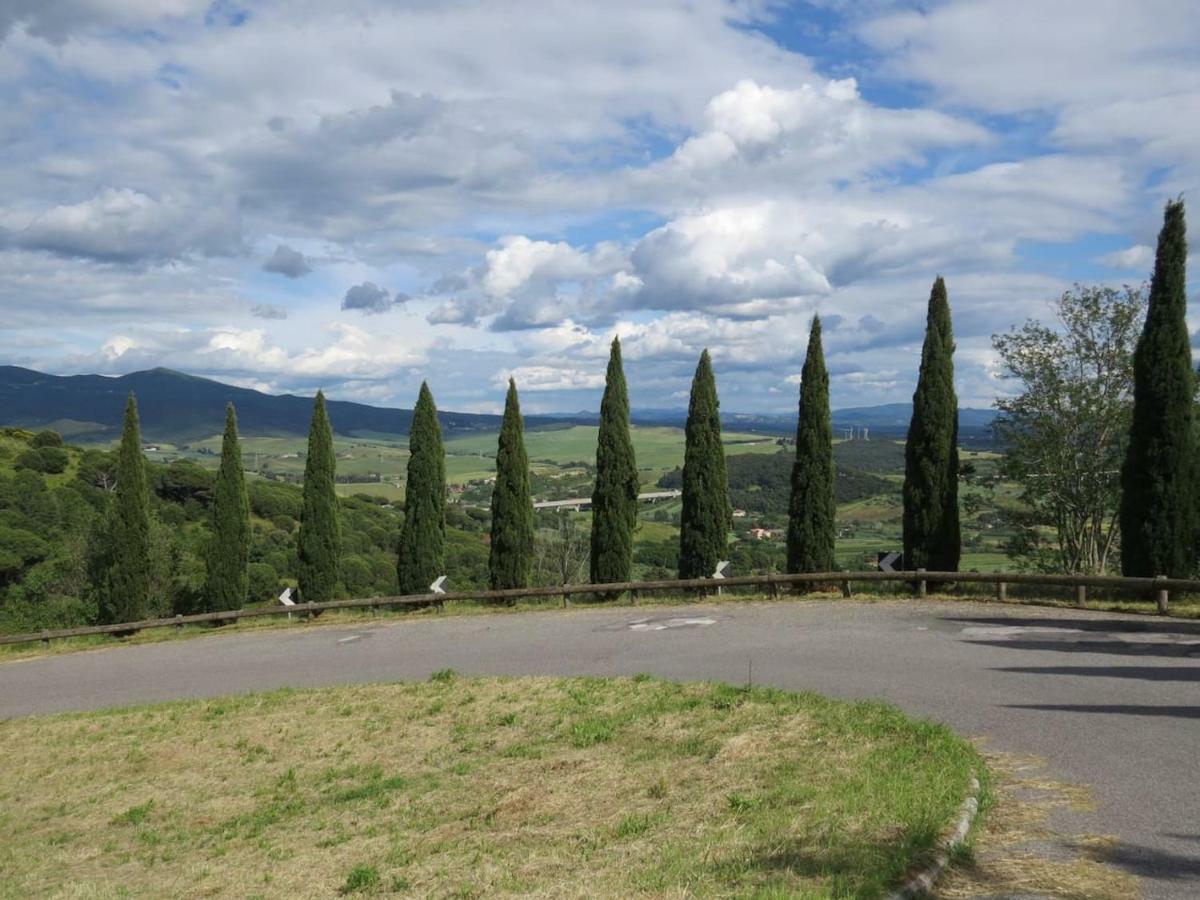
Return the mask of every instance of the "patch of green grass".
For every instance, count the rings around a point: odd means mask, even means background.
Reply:
[[[352,869],[347,876],[345,882],[339,890],[340,894],[347,894],[372,890],[380,886],[381,882],[380,874],[375,866],[359,865]]]
[[[679,684],[652,679],[484,679],[445,676],[428,682],[285,691],[129,709],[14,720],[4,723],[6,765],[0,771],[3,897],[85,890],[91,895],[149,897],[197,894],[300,898],[393,893],[477,897],[508,894],[625,896],[646,892],[665,895],[877,897],[923,858],[956,811],[981,760],[971,746],[941,726],[911,720],[883,703],[841,703],[813,695],[703,683]],[[133,784],[154,795],[131,795]]]
[[[571,726],[571,739],[574,746],[582,748],[590,747],[610,741],[614,737],[615,729],[613,723],[607,719],[590,717],[579,720]]]
[[[152,799],[140,805],[131,807],[122,812],[111,819],[111,824],[116,825],[140,825],[155,806],[155,801]]]

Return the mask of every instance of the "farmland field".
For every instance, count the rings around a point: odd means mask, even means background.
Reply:
[[[855,494],[840,498],[837,509],[837,564],[848,569],[875,568],[877,553],[901,550],[901,490],[904,468],[904,442],[891,439],[837,439],[834,446],[836,466]],[[961,450],[961,461],[967,473],[960,484],[963,546],[962,568],[986,571],[1008,568],[1013,564],[1004,552],[1003,512],[1020,507],[1017,487],[998,478],[999,454],[989,450]],[[782,565],[786,530],[787,465],[772,464],[736,493],[735,505],[747,507],[734,522],[736,570],[744,572]],[[598,427],[578,426],[533,428],[524,433],[536,501],[590,496]],[[374,433],[335,437],[339,496],[367,495],[395,505],[403,502],[408,452],[405,438]],[[451,437],[445,441],[447,480],[463,506],[487,506],[494,469],[497,433],[477,433]],[[657,489],[659,480],[683,464],[684,429],[663,426],[631,428],[643,492]],[[249,437],[242,440],[243,461],[250,475],[299,481],[303,475],[306,440],[300,437]],[[640,526],[635,536],[635,546],[668,545],[678,536],[679,501],[644,506],[639,512]],[[147,455],[159,463],[184,458],[214,469],[219,459],[219,434],[188,445],[157,444]],[[723,434],[728,459],[752,455],[765,458],[788,452],[777,437],[733,431]],[[586,533],[590,526],[590,513],[575,515],[575,527]],[[647,552],[644,559],[670,560],[659,552]],[[549,527],[549,514],[542,517],[542,527]]]

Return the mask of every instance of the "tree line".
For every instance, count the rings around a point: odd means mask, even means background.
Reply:
[[[1194,570],[1200,536],[1200,485],[1193,418],[1196,386],[1186,322],[1186,236],[1182,200],[1167,203],[1143,324],[1132,361],[1132,402],[1120,475],[1121,570],[1125,575],[1185,577]],[[945,279],[938,275],[929,295],[924,338],[905,451],[902,530],[905,568],[954,572],[960,563],[958,407],[954,384],[952,320]],[[835,571],[835,480],[828,372],[824,360],[820,317],[813,316],[802,371],[787,530],[787,570],[792,573]],[[685,433],[678,568],[680,579],[710,577],[727,550],[732,518],[715,375],[707,348],[701,353],[692,382]],[[589,578],[595,585],[631,580],[639,485],[619,337],[612,342],[600,412],[592,506]],[[398,583],[402,594],[424,593],[445,568],[447,472],[433,392],[422,382],[411,425],[403,520],[396,540]],[[137,619],[149,600],[150,512],[136,401],[131,393],[125,411],[106,549],[94,573],[104,581],[105,618],[111,622]],[[490,589],[528,588],[535,554],[533,501],[517,386],[510,378],[498,440],[487,568]],[[303,601],[332,600],[339,586],[340,535],[332,428],[322,391],[317,393],[310,425],[299,530],[297,579]],[[247,598],[249,507],[237,435],[236,412],[229,404],[211,512],[211,538],[203,596],[206,610],[237,609]],[[1037,431],[1039,420],[1018,403],[1009,400],[1003,425],[1015,445]],[[997,342],[1017,376],[1022,342]]]

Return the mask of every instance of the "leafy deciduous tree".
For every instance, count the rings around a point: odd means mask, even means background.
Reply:
[[[1053,302],[1058,329],[1033,320],[1006,334],[993,336],[993,344],[1011,378],[1020,383],[1021,393],[996,400],[1001,414],[992,428],[1004,447],[1003,475],[1020,485],[1024,510],[1012,516],[1018,527],[1008,546],[1009,554],[1044,570],[1089,574],[1104,573],[1118,537],[1119,475],[1128,440],[1133,384],[1133,354],[1146,306],[1144,293],[1137,288],[1077,287]],[[1055,533],[1052,545],[1041,539],[1047,527]]]

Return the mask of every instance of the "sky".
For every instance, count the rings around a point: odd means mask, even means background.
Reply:
[[[930,284],[944,275],[953,311],[960,404],[985,407],[1011,389],[990,346],[992,334],[1050,314],[1047,304],[1075,283],[1138,284],[1148,279],[1165,201],[1200,202],[1200,24],[1192,0],[972,0],[960,2],[705,0],[507,1],[411,0],[0,0],[0,362],[52,372],[120,374],[160,365],[257,389],[410,407],[424,378],[444,410],[500,412],[507,378],[516,378],[525,412],[597,410],[611,339],[620,336],[634,408],[683,408],[699,351],[710,348],[725,411],[794,412],[810,317],[820,314],[834,408],[907,401],[914,387]],[[1193,211],[1193,262],[1200,221]]]

